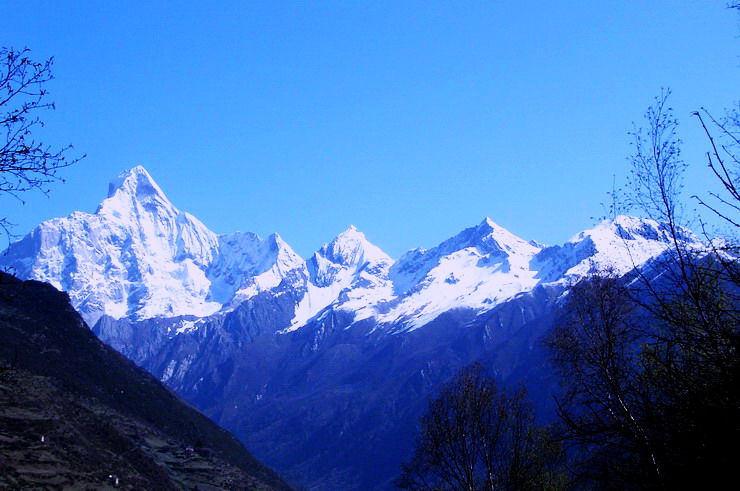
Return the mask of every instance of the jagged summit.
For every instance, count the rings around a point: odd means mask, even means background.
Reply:
[[[672,241],[670,228],[665,224],[649,219],[632,216],[620,215],[611,219],[605,219],[592,228],[581,232],[570,239],[566,244],[577,244],[585,241],[592,244],[601,252],[607,253],[614,258],[625,255],[629,255],[639,263],[665,249]],[[699,244],[699,240],[688,230],[679,227],[678,232],[680,241]],[[617,250],[621,248],[621,253]]]
[[[490,217],[486,217],[478,224],[477,229],[481,234],[506,234],[511,236],[516,237],[515,235],[510,232],[505,228],[494,221]]]
[[[573,236],[568,242],[578,242],[587,237],[591,237],[597,240],[611,241],[616,240],[623,241],[652,241],[668,243],[672,241],[670,229],[667,224],[658,222],[652,219],[626,215],[619,215],[613,218],[605,218],[592,228],[583,231]],[[679,240],[691,243],[700,241],[690,230],[678,226],[677,231]]]
[[[137,166],[120,174],[110,182],[108,194],[94,214],[80,212],[44,222],[20,241],[12,244],[0,263],[15,266],[21,278],[45,281],[68,292],[75,306],[91,325],[102,315],[137,319],[186,315],[207,316],[229,306],[236,296],[243,299],[277,285],[288,271],[303,265],[302,259],[277,235],[262,239],[251,233],[218,236],[193,216],[175,208],[145,168]]]
[[[662,253],[669,244],[668,228],[651,220],[620,216],[580,233],[561,246],[547,246],[518,237],[488,217],[430,249],[412,249],[395,262],[352,224],[305,261],[276,233],[263,239],[251,232],[216,235],[194,217],[173,207],[146,169],[138,165],[111,180],[108,196],[95,214],[76,212],[67,217],[48,221],[11,247],[0,263],[15,268],[20,277],[45,281],[69,292],[75,306],[91,324],[103,315],[115,318],[140,319],[188,315],[204,317],[229,311],[255,296],[278,296],[289,293],[285,315],[290,318],[290,329],[297,329],[331,309],[342,309],[356,319],[373,318],[384,324],[405,322],[418,328],[450,308],[488,309],[541,283],[570,282],[591,273],[594,267],[615,267],[622,273]]]
[[[355,225],[350,225],[347,229],[337,235],[328,245],[329,246],[338,245],[353,244],[357,244],[367,242],[367,239],[364,233],[359,230]],[[327,247],[325,244],[322,249]]]
[[[533,259],[531,268],[538,270],[537,276],[542,282],[571,281],[598,270],[608,269],[620,274],[625,274],[631,270],[660,255],[670,247],[671,241],[669,227],[654,220],[631,216],[620,215],[611,219],[605,219],[592,228],[578,233],[561,246],[556,245],[542,249]],[[689,230],[680,229],[681,239],[690,244],[701,244]]]
[[[499,228],[503,228],[496,223],[489,217],[485,217],[478,226],[488,227],[492,230]]]
[[[118,217],[128,215],[129,211],[143,207],[150,212],[160,209],[170,214],[176,214],[181,213],[172,204],[161,189],[144,167],[137,166],[121,173],[109,183],[107,199],[103,200],[96,211],[97,214],[111,214]]]
[[[451,238],[443,242],[438,247],[428,250],[427,254],[432,253],[446,255],[463,249],[476,248],[481,255],[494,254],[507,256],[511,254],[522,255],[530,255],[536,253],[538,248],[499,225],[489,218],[486,218],[476,226],[467,228]]]
[[[539,252],[540,248],[516,236],[489,218],[485,218],[478,225],[467,228],[439,245],[428,250],[420,249],[409,251],[394,264],[390,271],[394,292],[400,299],[398,306],[382,317],[389,321],[399,317],[410,328],[420,327],[451,308],[485,308],[535,286],[538,282],[529,266],[532,257]]]
[[[491,218],[487,217],[478,226],[474,235],[478,235],[480,241],[494,250],[499,250],[507,254],[523,254],[527,255],[535,253],[541,248],[531,241],[526,241],[494,222]]]
[[[138,165],[121,173],[109,182],[108,198],[112,197],[118,192],[124,192],[132,194],[142,194],[144,195],[153,193],[164,194],[161,189],[156,183],[146,169],[142,165]]]
[[[329,243],[324,245],[306,261],[307,281],[303,284],[301,292],[302,298],[296,306],[291,324],[286,332],[300,328],[327,308],[339,308],[350,311],[357,319],[369,317],[373,312],[372,306],[380,300],[389,299],[392,295],[392,288],[388,276],[393,260],[379,248],[367,240],[366,236],[352,224]]]
[[[347,266],[361,266],[366,263],[375,264],[390,264],[394,261],[380,249],[369,241],[363,232],[357,229],[354,225],[350,225],[346,230],[341,233],[328,244],[323,245],[316,254],[336,264]]]

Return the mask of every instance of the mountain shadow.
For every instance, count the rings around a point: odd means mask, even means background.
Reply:
[[[0,272],[0,438],[0,488],[11,489],[76,487],[82,489],[97,489],[114,486],[124,489],[240,489],[287,490],[292,489],[275,472],[260,463],[231,435],[194,409],[149,374],[97,339],[70,304],[68,295],[47,284],[34,281],[21,281]]]

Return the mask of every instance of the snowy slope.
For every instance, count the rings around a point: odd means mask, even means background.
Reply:
[[[206,273],[211,283],[211,299],[224,305],[235,306],[260,292],[277,287],[286,275],[293,270],[303,268],[303,261],[278,234],[271,234],[265,240],[252,233],[236,233],[219,236],[219,254]]]
[[[532,268],[538,270],[537,277],[542,283],[561,282],[573,282],[590,273],[601,270],[609,270],[618,275],[622,275],[667,251],[671,243],[668,227],[653,220],[621,215],[612,220],[605,220],[592,229],[581,232],[573,237],[562,246],[553,246],[542,250],[533,260]],[[699,244],[699,240],[687,231],[683,231],[682,239],[690,243]]]
[[[306,261],[307,280],[303,286],[303,296],[295,310],[295,314],[288,332],[299,328],[320,312],[330,306],[354,312],[357,320],[368,317],[372,314],[372,306],[381,301],[391,298],[393,289],[387,273],[394,261],[376,246],[369,242],[363,233],[354,226],[350,226]]]
[[[419,327],[427,323],[446,310],[463,307],[484,309],[489,308],[519,292],[529,290],[536,285],[535,273],[529,269],[530,260],[541,249],[512,234],[487,217],[478,226],[469,228],[429,251],[418,249],[410,251],[395,264],[391,272],[396,292],[399,296],[398,304],[385,314],[378,315],[378,320],[384,323],[408,321],[411,327]]]

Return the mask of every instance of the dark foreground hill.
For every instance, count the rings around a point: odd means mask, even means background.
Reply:
[[[77,488],[97,489],[115,486],[116,477],[122,489],[291,489],[274,472],[257,461],[234,437],[188,405],[153,377],[98,340],[70,305],[67,295],[46,284],[33,281],[21,282],[0,273],[0,488]]]

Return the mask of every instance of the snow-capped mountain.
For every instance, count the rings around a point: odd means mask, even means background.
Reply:
[[[418,249],[411,250],[395,262],[368,241],[362,233],[352,227],[307,260],[308,277],[303,298],[298,305],[289,330],[298,329],[323,311],[340,310],[349,313],[356,322],[370,318],[380,326],[393,326],[392,331],[414,329],[425,325],[444,312],[457,308],[466,308],[485,311],[539,285],[554,283],[566,285],[598,270],[608,270],[621,275],[663,253],[670,243],[668,231],[656,221],[620,216],[615,219],[604,221],[593,229],[579,233],[562,246],[545,247],[538,243],[517,237],[488,218],[476,226],[466,229],[430,250]]]
[[[609,267],[622,274],[661,253],[668,245],[667,231],[654,221],[623,216],[578,234],[563,246],[543,247],[535,242],[522,240],[488,218],[429,250],[413,249],[395,262],[352,226],[304,261],[276,233],[263,239],[252,233],[215,234],[193,216],[177,209],[143,167],[138,166],[118,176],[110,183],[108,196],[93,214],[79,212],[45,222],[12,246],[0,260],[0,265],[13,268],[20,278],[46,281],[70,294],[73,304],[92,325],[101,317],[140,319],[188,316],[204,317],[231,309],[261,292],[290,290],[296,299],[293,316],[285,333],[299,328],[328,308],[350,312],[357,321],[372,317],[378,324],[405,329],[420,327],[452,308],[470,308],[484,311],[540,284],[575,280],[596,269]]]
[[[298,329],[304,325],[314,316],[329,306],[333,306],[355,312],[358,320],[371,315],[370,306],[390,298],[392,291],[392,285],[387,274],[394,261],[377,247],[368,241],[364,234],[353,225],[329,243],[324,245],[306,261],[307,280],[303,286],[302,298],[295,308],[295,314],[287,331]]]
[[[19,278],[45,281],[69,293],[73,304],[91,325],[102,315],[118,318],[126,317],[137,319],[183,315],[206,316],[219,311],[235,297],[244,298],[276,285],[289,270],[301,263],[300,258],[276,235],[261,240],[257,235],[237,233],[218,237],[192,215],[176,209],[144,168],[139,166],[120,175],[110,183],[108,196],[93,214],[75,212],[67,217],[46,221],[18,242],[12,244],[0,261],[1,265],[12,268]]]
[[[398,299],[396,306],[379,318],[385,322],[409,321],[409,327],[416,328],[424,325],[446,310],[463,307],[485,310],[518,293],[532,289],[538,283],[530,266],[532,258],[541,249],[512,234],[486,217],[479,225],[465,230],[430,250],[416,249],[405,254],[393,267],[391,273]]]
[[[538,270],[537,278],[542,282],[573,282],[590,273],[607,270],[617,275],[623,275],[637,267],[663,254],[671,245],[671,237],[668,227],[653,220],[621,215],[612,220],[605,220],[592,229],[578,233],[562,246],[545,247],[533,260],[533,268]],[[683,240],[700,246],[699,240],[688,231],[682,230]]]
[[[262,291],[276,288],[285,277],[295,270],[303,269],[303,261],[278,234],[272,234],[263,240],[255,234],[239,232],[218,236],[218,253],[215,259],[207,269],[207,278],[211,282],[209,298],[225,307],[232,307]]]
[[[488,218],[429,249],[413,249],[394,261],[352,225],[304,261],[276,233],[264,239],[252,233],[214,234],[195,218],[175,208],[145,169],[137,166],[112,181],[107,197],[93,214],[76,212],[67,217],[46,221],[0,256],[0,267],[12,268],[20,278],[46,281],[68,292],[73,303],[100,338],[142,366],[249,445],[257,457],[312,489],[386,489],[411,448],[415,424],[429,397],[463,365],[481,361],[504,382],[526,382],[540,410],[547,412],[553,382],[537,340],[550,325],[559,300],[577,280],[602,269],[621,276],[670,252],[669,230],[652,220],[623,216],[606,220],[561,245],[547,246],[517,237]]]

